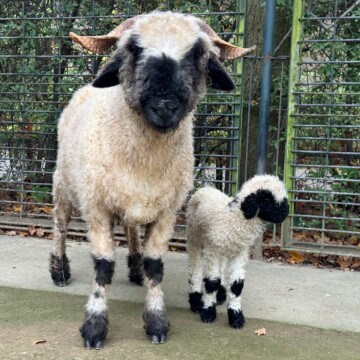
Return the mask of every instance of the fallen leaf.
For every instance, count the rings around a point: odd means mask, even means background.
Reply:
[[[33,225],[32,225],[28,227],[28,231],[31,236],[32,236],[34,235],[36,231],[36,227]]]
[[[287,261],[292,264],[296,264],[303,263],[305,260],[304,255],[295,251],[290,251],[290,257]]]
[[[24,237],[28,236],[28,233],[26,232],[20,231],[19,234],[20,237]]]
[[[41,228],[40,228],[36,230],[36,236],[41,237],[43,237],[45,234],[45,230]]]
[[[43,206],[45,207],[41,207],[38,209],[47,214],[52,214],[52,207],[48,206]]]
[[[17,232],[13,230],[11,231],[6,232],[6,235],[11,236],[16,236],[17,234]]]
[[[33,345],[41,344],[46,343],[46,340],[44,339],[40,340],[35,340],[33,343]]]
[[[257,336],[266,335],[266,330],[263,326],[263,328],[261,328],[257,330],[255,330],[255,334],[259,335]]]
[[[340,267],[340,269],[344,270],[349,268],[350,267],[352,263],[352,259],[349,257],[339,257],[336,262]]]

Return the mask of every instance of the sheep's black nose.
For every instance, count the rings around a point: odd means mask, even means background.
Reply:
[[[171,100],[157,100],[159,101],[154,101],[144,107],[144,111],[145,115],[151,126],[160,131],[166,131],[173,128],[177,126],[184,114],[184,107],[179,102]]]

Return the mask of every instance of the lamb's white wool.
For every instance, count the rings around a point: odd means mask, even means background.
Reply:
[[[187,210],[187,231],[190,277],[190,287],[189,300],[192,311],[199,312],[204,322],[213,322],[216,317],[216,305],[226,300],[226,288],[230,295],[228,310],[229,324],[236,328],[243,327],[244,319],[241,308],[241,294],[245,277],[245,266],[247,262],[249,249],[257,237],[261,236],[264,230],[265,222],[280,223],[285,219],[288,213],[287,193],[284,184],[277,177],[269,175],[259,175],[245,182],[235,199],[228,196],[213,187],[205,187],[199,190],[191,197]],[[205,286],[201,287],[202,280]]]

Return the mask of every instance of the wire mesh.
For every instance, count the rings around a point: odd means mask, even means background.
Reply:
[[[52,194],[52,175],[55,165],[57,142],[56,126],[58,117],[77,88],[91,81],[108,55],[96,55],[85,52],[73,44],[68,36],[69,31],[91,35],[106,34],[127,17],[157,9],[178,11],[195,14],[208,22],[225,40],[241,44],[243,39],[245,0],[220,2],[202,1],[191,3],[183,1],[155,1],[27,0],[0,4],[0,156],[0,224],[9,228],[17,226],[35,224],[51,228]],[[238,187],[239,136],[241,105],[241,64],[236,62],[227,65],[237,83],[237,89],[233,93],[221,94],[212,91],[198,106],[194,131],[196,166],[194,170],[196,187],[206,183],[211,183],[220,189],[229,193]],[[184,230],[184,214],[179,212],[178,225],[180,230]],[[73,220],[79,220],[79,213],[74,213]]]
[[[335,0],[326,4],[322,2],[304,1],[304,15],[299,19],[299,13],[294,18],[296,48],[293,65],[291,69],[293,78],[287,145],[289,150],[287,172],[288,182],[291,189],[292,213],[291,221],[284,233],[284,246],[341,254],[359,254],[360,232],[360,79],[360,47],[359,24],[360,6],[359,1],[350,1]]]

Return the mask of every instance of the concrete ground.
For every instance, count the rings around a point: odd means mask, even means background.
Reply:
[[[93,267],[89,254],[89,245],[85,243],[68,242],[68,255],[71,260],[72,280],[66,288],[60,288],[53,286],[48,269],[48,259],[52,241],[30,238],[0,236],[0,245],[0,359],[40,358],[45,359],[118,359],[165,358],[172,359],[226,359],[236,355],[245,359],[360,359],[360,273],[281,264],[250,261],[247,267],[247,275],[243,295],[243,310],[248,322],[242,330],[231,329],[227,324],[225,306],[218,307],[219,317],[214,324],[202,324],[198,316],[188,311],[187,296],[187,283],[186,254],[170,252],[165,259],[165,272],[163,287],[170,320],[172,324],[168,342],[162,346],[152,346],[143,333],[141,317],[145,293],[145,289],[129,283],[127,279],[126,258],[127,249],[121,248],[116,249],[116,273],[110,293],[110,325],[109,336],[104,350],[85,352],[82,348],[78,328],[82,321],[86,297],[91,291]],[[256,336],[253,331],[264,326],[267,330],[267,336]],[[46,343],[33,345],[32,341],[43,338],[47,339]]]

